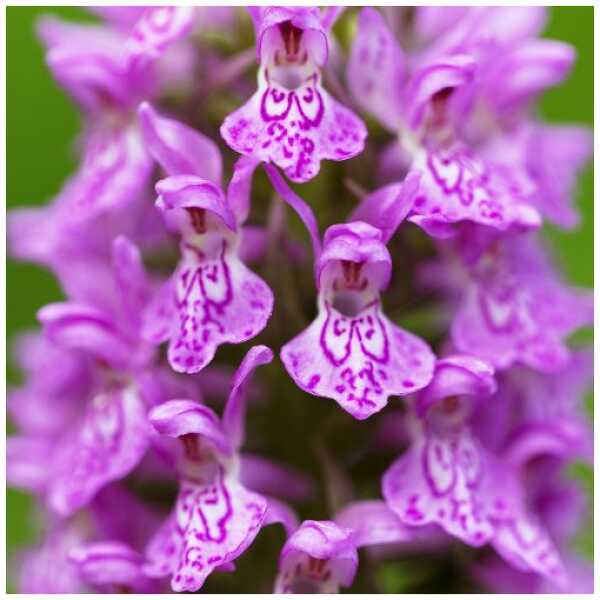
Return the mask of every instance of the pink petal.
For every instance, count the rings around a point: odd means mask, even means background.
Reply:
[[[249,270],[235,255],[227,252],[227,241],[223,240],[223,250],[220,257],[210,260],[183,258],[176,274],[176,304],[178,324],[170,342],[168,356],[172,368],[178,372],[193,373],[200,371],[212,360],[218,346],[223,343],[239,343],[252,338],[264,328],[272,312],[273,302],[272,292],[263,280]]]
[[[434,356],[425,342],[391,323],[381,312],[379,302],[374,302],[353,318],[344,316],[326,302],[316,319],[307,329],[282,348],[281,357],[287,370],[300,388],[314,395],[332,398],[357,419],[364,419],[384,408],[390,395],[407,395],[424,387],[428,384],[433,372]]]
[[[157,577],[172,574],[171,584],[173,591],[196,591],[201,588],[207,576],[217,568],[232,562],[252,543],[262,524],[267,511],[267,502],[263,497],[248,491],[233,479],[226,477],[221,468],[217,478],[212,484],[202,485],[184,481],[181,486],[175,511],[151,541],[146,552],[148,563],[143,570],[148,576]]]
[[[264,82],[246,104],[227,117],[221,127],[221,135],[232,149],[242,154],[264,162],[273,162],[282,169],[292,181],[305,182],[316,176],[320,168],[320,163],[322,159],[343,160],[351,158],[362,151],[367,133],[364,124],[349,110],[333,99],[320,85],[319,77],[316,72],[306,83],[294,90],[288,90],[275,83]]]
[[[125,477],[140,461],[147,449],[149,432],[149,425],[146,415],[146,407],[135,388],[126,388],[118,391],[99,394],[92,399],[82,421],[71,432],[67,433],[57,452],[54,463],[57,470],[53,475],[49,491],[49,503],[55,511],[62,515],[69,515],[89,502],[100,489],[108,483]]]

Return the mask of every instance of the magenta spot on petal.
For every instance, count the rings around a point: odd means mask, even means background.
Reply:
[[[317,385],[321,378],[321,376],[317,374],[314,374],[311,378],[307,385],[308,389],[312,389]]]
[[[403,386],[406,387],[411,388],[409,387],[414,387],[414,382],[410,380],[404,380],[402,383]]]

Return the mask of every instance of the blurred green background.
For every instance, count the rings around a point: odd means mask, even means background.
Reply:
[[[49,13],[71,19],[91,19],[85,11],[68,7],[8,7],[6,24],[7,170],[7,207],[42,204],[50,200],[77,164],[71,146],[78,129],[78,115],[69,99],[57,86],[45,65],[42,49],[35,36],[34,23],[40,15]],[[550,121],[588,124],[593,127],[593,33],[594,22],[593,7],[552,7],[545,36],[569,42],[577,48],[579,58],[569,78],[563,85],[546,93],[540,105],[541,116]],[[9,343],[15,333],[36,326],[35,313],[42,306],[61,297],[60,289],[48,273],[32,265],[7,261],[7,335]],[[593,170],[590,165],[581,178],[578,194],[578,203],[583,215],[582,224],[578,232],[566,233],[549,228],[546,232],[569,279],[575,284],[593,287]],[[9,489],[7,500],[7,552],[9,559],[15,548],[33,542],[36,527],[31,518],[31,503],[27,495]],[[18,375],[7,357],[7,375],[9,383],[18,382]],[[584,470],[583,476],[591,491],[591,475]],[[592,536],[583,540],[584,547],[590,552]]]

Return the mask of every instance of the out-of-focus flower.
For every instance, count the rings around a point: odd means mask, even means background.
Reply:
[[[469,274],[466,281],[460,283],[464,290],[452,326],[452,340],[458,350],[472,353],[490,362],[499,369],[506,369],[517,362],[543,372],[555,372],[567,365],[570,352],[564,341],[569,334],[593,321],[593,301],[589,292],[572,288],[562,282],[551,265],[541,245],[535,238],[521,236],[492,245],[468,270]]]
[[[573,457],[574,438],[552,424],[525,426],[516,433],[498,456],[491,454],[484,446],[486,440],[478,440],[469,425],[474,403],[487,401],[483,398],[495,392],[496,386],[491,367],[482,361],[466,356],[455,355],[439,360],[431,385],[418,395],[414,407],[417,416],[413,444],[386,472],[383,479],[383,495],[388,504],[407,525],[437,523],[449,533],[474,546],[490,543],[505,560],[519,570],[536,572],[561,585],[566,584],[566,575],[555,546],[536,511],[528,502],[524,470],[530,461],[546,456]]]
[[[563,78],[572,62],[573,52],[569,46],[548,40],[534,39],[539,27],[529,25],[541,21],[538,9],[521,9],[527,27],[507,29],[506,23],[517,19],[519,9],[501,8],[464,10],[452,7],[439,14],[433,9],[416,9],[417,33],[430,44],[409,54],[403,50],[382,17],[375,9],[367,8],[360,13],[359,26],[348,67],[348,82],[356,100],[388,129],[399,136],[401,148],[396,148],[400,169],[414,169],[421,173],[420,193],[416,195],[409,220],[417,224],[434,237],[445,238],[455,235],[457,224],[468,221],[502,231],[519,231],[539,227],[542,220],[534,207],[540,204],[536,183],[541,187],[546,182],[532,173],[520,187],[514,186],[514,179],[506,176],[507,167],[485,158],[480,137],[489,139],[506,120],[508,114],[522,116],[521,107],[542,90]],[[473,133],[465,132],[464,121],[483,122],[473,144]],[[493,116],[486,120],[481,117],[481,105]],[[431,30],[445,32],[434,42]],[[527,168],[523,162],[509,164],[514,169]],[[575,154],[572,158],[575,168],[581,160]],[[490,120],[500,122],[494,127],[489,125]]]
[[[18,559],[19,589],[20,593],[82,593],[94,591],[112,592],[139,591],[161,591],[164,587],[155,581],[149,582],[142,577],[138,578],[128,577],[125,569],[118,568],[124,556],[113,556],[116,560],[110,567],[107,556],[89,554],[86,549],[94,546],[105,548],[110,544],[122,549],[127,548],[132,560],[136,550],[141,549],[159,522],[157,514],[135,496],[119,485],[110,485],[101,490],[88,506],[66,519],[61,519],[48,513],[45,526],[47,530],[41,543],[23,553]],[[129,570],[134,565],[130,560]]]
[[[148,447],[150,430],[146,415],[153,398],[161,394],[153,380],[154,395],[146,394],[153,348],[141,338],[141,313],[152,292],[144,270],[137,248],[124,238],[117,238],[113,245],[113,262],[111,270],[88,271],[101,293],[87,295],[87,300],[62,302],[45,306],[39,314],[47,341],[32,341],[21,345],[22,363],[30,362],[30,381],[22,390],[13,392],[10,407],[22,429],[20,434],[8,440],[9,480],[43,495],[51,509],[66,517],[87,504],[102,487],[127,475],[140,461]],[[54,410],[54,419],[40,425],[41,414]],[[22,406],[16,401],[23,396],[28,404]],[[57,407],[50,406],[56,396]],[[32,465],[40,465],[35,473]]]

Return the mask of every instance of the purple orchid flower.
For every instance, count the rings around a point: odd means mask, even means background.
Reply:
[[[503,561],[497,556],[491,556],[474,564],[472,569],[473,577],[487,589],[496,593],[590,593],[593,589],[593,565],[577,553],[571,546],[573,538],[584,522],[587,507],[583,492],[576,482],[567,478],[564,473],[565,462],[562,456],[545,455],[541,458],[535,457],[531,464],[527,466],[528,498],[530,503],[560,550],[567,581],[558,583],[535,572],[518,570],[509,563]]]
[[[340,587],[349,587],[354,579],[358,565],[358,548],[391,544],[405,544],[413,541],[414,528],[408,527],[381,501],[372,500],[352,503],[339,512],[334,521],[304,521],[291,535],[286,542],[280,554],[279,571],[275,585],[275,593],[337,593]]]
[[[406,395],[427,385],[431,377],[434,356],[425,342],[395,325],[384,316],[381,307],[380,292],[387,287],[391,269],[391,258],[385,246],[385,239],[381,231],[363,222],[357,221],[342,225],[334,225],[325,232],[323,251],[317,262],[317,277],[319,313],[314,322],[302,333],[284,346],[281,351],[281,357],[287,370],[299,387],[314,395],[332,398],[357,419],[364,419],[384,408],[389,395]]]
[[[67,516],[84,506],[109,482],[121,479],[137,466],[147,450],[151,431],[147,418],[148,409],[163,393],[190,389],[170,376],[162,375],[160,370],[149,372],[154,353],[152,347],[141,338],[141,311],[152,295],[152,287],[145,274],[138,249],[123,237],[114,241],[112,273],[100,270],[93,279],[102,292],[89,295],[88,302],[70,301],[48,305],[39,312],[47,340],[22,343],[22,363],[29,362],[30,381],[24,388],[11,394],[10,409],[23,432],[7,441],[10,460],[9,478],[13,483],[36,491],[43,495],[51,508],[60,515]],[[54,411],[54,418],[41,425],[30,413]],[[27,464],[40,465],[35,473]],[[19,398],[25,398],[26,405],[17,404]]]
[[[266,170],[276,190],[301,216],[311,236],[315,257],[315,276],[318,292],[318,315],[311,325],[281,349],[281,358],[288,372],[299,387],[313,395],[332,398],[356,419],[365,419],[384,408],[390,395],[406,395],[426,386],[431,378],[435,358],[427,344],[417,337],[393,324],[382,312],[380,294],[388,285],[391,273],[391,258],[385,244],[391,237],[404,216],[398,211],[383,225],[384,230],[359,220],[332,226],[325,232],[322,250],[314,215],[304,201],[293,193],[273,167],[267,165]],[[385,188],[374,193],[380,204],[408,205],[404,199],[410,194],[410,183],[403,187]],[[385,213],[376,210],[377,217]]]
[[[556,372],[567,364],[570,352],[563,340],[575,330],[591,323],[593,319],[592,297],[588,292],[567,287],[559,279],[536,238],[519,236],[493,245],[469,268],[470,272],[452,327],[452,341],[459,351],[467,351],[489,361],[498,369],[505,369],[518,362],[541,372]]]
[[[201,588],[207,576],[217,568],[226,568],[249,547],[262,526],[275,522],[283,522],[286,527],[293,528],[295,517],[278,502],[248,490],[240,482],[238,476],[238,450],[244,439],[245,399],[244,387],[256,367],[270,362],[273,356],[271,350],[264,346],[255,346],[248,352],[236,374],[231,392],[221,420],[208,408],[190,400],[172,400],[155,408],[150,415],[151,422],[158,433],[179,440],[177,466],[180,479],[180,487],[175,510],[154,536],[146,550],[147,563],[142,570],[150,577],[162,577],[172,575],[171,586],[174,591],[195,591]]]
[[[42,525],[39,544],[22,552],[11,567],[23,593],[158,593],[199,591],[213,572],[232,572],[264,526],[279,523],[286,532],[274,585],[277,593],[333,593],[353,586],[361,548],[370,561],[434,555],[445,560],[461,542],[461,564],[472,585],[498,592],[580,592],[593,588],[592,567],[575,554],[573,540],[590,516],[586,495],[567,469],[574,463],[592,463],[593,433],[582,402],[593,375],[591,353],[567,339],[594,319],[590,293],[564,284],[536,232],[543,218],[567,230],[579,223],[572,197],[577,176],[591,155],[591,133],[578,125],[550,126],[535,118],[535,99],[567,76],[575,57],[573,47],[541,37],[547,11],[541,7],[363,7],[332,29],[344,7],[133,7],[92,7],[103,23],[91,25],[44,19],[38,28],[53,76],[80,108],[83,126],[77,149],[80,166],[47,207],[16,210],[8,216],[8,245],[13,256],[51,269],[66,297],[39,310],[42,332],[24,334],[13,347],[25,383],[9,388],[7,407],[16,432],[7,439],[7,483],[33,494]],[[333,399],[357,421],[382,412],[366,429],[335,414],[304,440],[324,469],[324,495],[332,520],[299,519],[287,502],[318,509],[315,481],[283,460],[306,434],[295,426],[278,436],[259,418],[262,433],[245,449],[247,405],[268,411],[268,386],[285,395],[286,378],[251,384],[255,368],[273,362],[272,349],[257,344],[235,365],[214,360],[264,331],[274,310],[274,295],[261,273],[285,267],[285,315],[301,317],[315,297],[306,287],[312,266],[316,290],[316,316],[290,339],[285,321],[267,331],[279,339],[281,360],[298,393]],[[415,317],[429,341],[397,326],[382,309],[396,247],[411,257],[406,279],[420,287]],[[345,216],[332,204],[318,214],[289,186],[314,180],[310,188],[334,196],[344,185],[361,199]],[[365,150],[367,129],[351,101],[381,123],[351,178],[318,177],[322,160],[345,161]],[[254,47],[236,50],[236,38],[245,39],[248,13],[255,27],[258,86],[244,75],[255,60]],[[390,454],[396,457],[384,473],[374,473],[384,498],[354,501],[373,484],[372,465]],[[301,218],[312,247],[288,234],[286,204]],[[275,193],[264,214],[264,181],[254,173],[261,163]],[[238,156],[234,165],[220,154],[218,135]],[[432,242],[409,228],[390,243],[404,220],[419,226]],[[348,454],[347,426],[356,428],[355,449]],[[345,70],[351,99],[337,78]],[[391,395],[404,400],[383,413]],[[230,98],[247,98],[231,109]],[[327,451],[341,441],[335,457]]]
[[[547,19],[546,9],[541,7],[420,7],[415,10],[413,32],[416,48],[421,50],[414,58],[418,64],[445,55],[464,53],[477,60],[477,68],[471,81],[455,90],[453,97],[448,99],[446,117],[452,117],[456,128],[466,140],[476,144],[483,138],[493,137],[499,133],[498,128],[509,132],[517,123],[529,119],[532,101],[544,90],[565,79],[573,63],[575,55],[572,46],[553,40],[539,39]]]
[[[338,160],[350,159],[362,151],[367,133],[363,121],[331,97],[321,85],[321,70],[328,59],[328,31],[332,24],[332,19],[315,7],[256,7],[251,9],[256,30],[257,52],[260,65],[258,72],[258,89],[246,104],[228,116],[221,127],[221,136],[233,150],[260,161],[276,163],[292,181],[305,182],[316,176],[319,171],[321,159]]]
[[[169,228],[179,234],[182,257],[174,275],[167,283],[152,309],[148,313],[146,335],[155,343],[170,339],[168,355],[173,370],[186,373],[198,372],[211,362],[218,346],[223,343],[240,343],[254,337],[265,327],[273,309],[273,295],[266,283],[247,268],[237,255],[242,235],[241,227],[248,215],[252,177],[257,163],[243,157],[237,162],[226,196],[218,185],[221,175],[221,157],[215,144],[184,125],[160,116],[148,105],[142,105],[140,111],[144,132],[153,156],[170,176],[158,182],[156,188],[159,197],[156,204]]]
[[[110,541],[103,541],[77,546],[69,552],[69,560],[75,564],[82,580],[98,593],[159,593],[164,591],[159,582],[145,576],[142,571],[144,560],[143,556],[122,542]]]
[[[130,591],[137,588],[138,582],[125,582],[121,572],[113,571],[112,575],[105,569],[104,581],[97,587],[98,578],[92,576],[94,568],[106,566],[98,562],[92,563],[86,574],[82,559],[83,548],[96,545],[103,546],[109,543],[129,548],[133,554],[135,548],[142,547],[159,522],[157,514],[135,496],[119,485],[109,485],[99,492],[88,506],[65,519],[49,515],[48,530],[40,544],[23,552],[15,566],[19,576],[18,593],[78,593],[94,591]],[[101,557],[89,557],[92,562]],[[154,591],[159,590],[153,580]]]
[[[275,586],[275,593],[337,593],[340,586],[349,587],[354,579],[358,564],[358,556],[356,547],[351,538],[351,530],[340,527],[332,521],[304,521],[286,542],[280,556],[279,573]]]
[[[572,456],[574,439],[559,428],[541,425],[528,427],[517,433],[498,458],[490,453],[474,435],[469,423],[474,403],[493,393],[497,389],[491,366],[480,360],[468,356],[454,355],[438,361],[433,381],[415,400],[416,421],[414,439],[410,448],[384,474],[382,485],[385,500],[405,524],[413,526],[436,523],[448,533],[473,546],[490,543],[503,558],[519,570],[537,572],[563,586],[566,578],[557,550],[538,516],[528,505],[523,480],[523,469],[532,458],[543,456]]]
[[[151,173],[151,158],[144,145],[135,110],[140,102],[156,94],[160,86],[156,78],[156,62],[170,46],[188,33],[193,24],[193,9],[168,7],[146,9],[128,33],[101,25],[74,25],[51,19],[43,20],[38,31],[48,50],[47,61],[58,82],[69,92],[84,111],[87,125],[83,140],[83,159],[78,174],[70,183],[61,202],[68,205],[74,218],[82,220],[102,211],[125,204],[143,190]]]
[[[513,189],[518,189],[527,199],[547,220],[564,229],[573,229],[579,224],[579,214],[573,204],[573,193],[578,174],[590,159],[593,148],[591,131],[583,127],[574,125],[561,126],[532,123],[528,121],[511,128],[507,133],[494,137],[483,144],[480,151],[485,161],[493,164],[495,169],[502,170],[503,177]]]
[[[155,212],[147,210],[147,188],[152,172],[152,159],[144,143],[136,112],[138,102],[157,95],[163,86],[158,67],[167,50],[186,35],[194,23],[193,8],[157,8],[112,10],[108,25],[71,24],[51,18],[42,19],[38,33],[47,49],[47,62],[58,83],[72,96],[84,113],[84,131],[79,142],[80,167],[48,207],[14,210],[9,217],[9,245],[14,256],[49,266],[57,274],[68,295],[72,268],[87,268],[86,260],[105,260],[110,257],[112,239],[123,234],[144,245],[160,243],[164,230]]]
[[[358,32],[354,42],[348,68],[348,79],[353,95],[362,107],[370,112],[391,132],[400,133],[404,156],[403,170],[411,169],[421,173],[420,187],[408,218],[434,237],[445,238],[455,235],[457,223],[472,222],[500,231],[520,231],[539,227],[541,219],[524,190],[514,188],[501,170],[485,161],[468,140],[458,137],[457,125],[470,114],[472,102],[467,101],[478,82],[486,63],[480,40],[470,38],[467,20],[448,34],[449,39],[414,57],[406,56],[380,14],[374,8],[366,8],[360,13]],[[490,31],[488,39],[502,40],[502,32],[497,30],[498,15],[475,12],[478,22],[489,19]],[[461,20],[458,11],[452,19]]]
[[[554,373],[546,373],[535,371],[525,367],[514,367],[498,376],[499,386],[498,393],[473,414],[473,424],[479,437],[486,440],[486,444],[495,450],[501,449],[508,441],[511,434],[522,423],[542,423],[562,427],[567,434],[577,437],[580,441],[581,459],[592,462],[593,450],[593,433],[590,421],[585,414],[582,400],[586,391],[591,388],[593,377],[593,357],[588,348],[572,351],[567,366]]]

